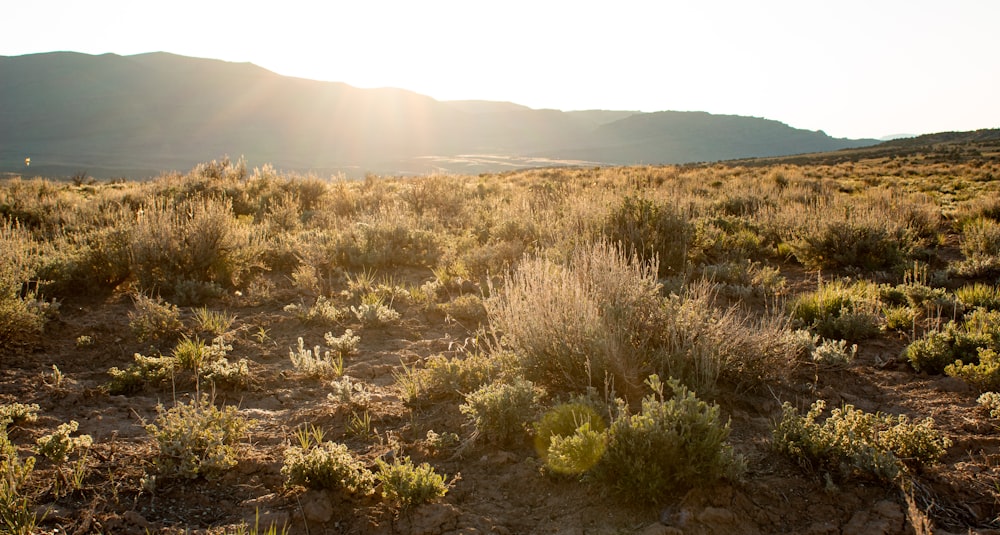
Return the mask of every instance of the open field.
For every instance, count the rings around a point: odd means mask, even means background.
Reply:
[[[481,175],[335,180],[288,176],[223,160],[148,182],[70,183],[18,178],[0,181],[0,516],[0,531],[60,533],[250,533],[274,525],[291,533],[862,533],[989,532],[1000,528],[1000,397],[988,394],[1000,390],[1000,161],[993,152],[913,150],[904,156],[877,154],[839,163],[540,169]]]

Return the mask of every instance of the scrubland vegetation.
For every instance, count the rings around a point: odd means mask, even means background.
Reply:
[[[494,175],[320,180],[222,160],[146,182],[72,183],[14,178],[0,184],[0,532],[29,533],[38,527],[74,532],[204,532],[443,533],[572,531],[629,532],[660,522],[694,533],[725,529],[726,512],[757,532],[804,531],[884,520],[892,531],[1000,527],[997,411],[1000,386],[1000,163],[987,157],[952,162],[914,156],[822,165],[644,167],[530,170]]]

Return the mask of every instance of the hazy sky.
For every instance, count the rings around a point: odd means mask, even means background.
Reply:
[[[0,56],[64,50],[125,55],[154,51],[253,63],[284,75],[344,82],[361,87],[401,87],[440,99],[478,99],[512,101],[532,107],[565,109],[693,110],[764,117],[839,137],[879,137],[891,134],[1000,127],[1000,1],[994,0],[800,0],[778,1],[732,0],[588,1],[516,0],[282,1],[150,0],[35,0],[3,3],[0,14],[5,22],[0,38]]]

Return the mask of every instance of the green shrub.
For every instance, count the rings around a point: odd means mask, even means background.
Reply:
[[[499,376],[500,360],[481,353],[474,353],[463,357],[446,358],[440,355],[431,356],[425,362],[423,368],[404,368],[403,372],[395,374],[396,382],[402,387],[407,401],[412,402],[420,398],[439,399],[458,397],[476,390]]]
[[[76,437],[69,437],[78,430],[79,424],[75,420],[68,423],[60,424],[55,432],[44,436],[36,440],[37,453],[43,456],[54,463],[64,463],[72,452],[89,448],[93,443],[91,435],[80,435]]]
[[[808,468],[848,476],[855,473],[863,473],[889,483],[910,467],[935,462],[952,443],[933,428],[934,422],[929,418],[912,423],[905,415],[896,416],[865,412],[848,405],[841,409],[834,409],[826,420],[821,423],[817,422],[826,404],[821,400],[815,402],[804,417],[788,403],[783,404],[783,413],[773,432],[773,443],[777,450],[804,464]]]
[[[961,249],[966,258],[951,268],[960,275],[968,277],[995,277],[1000,270],[1000,222],[983,217],[979,217],[964,224],[962,228],[962,236]]]
[[[600,432],[606,430],[606,425],[595,404],[588,399],[580,397],[568,402],[559,404],[548,410],[534,425],[535,447],[543,461],[552,439],[556,437],[568,437],[586,423],[594,430]]]
[[[442,247],[437,234],[417,227],[416,222],[407,217],[391,213],[380,213],[366,220],[360,220],[340,234],[332,252],[338,265],[357,268],[372,267],[377,268],[399,266],[427,267],[435,265],[441,254]]]
[[[791,304],[791,315],[799,324],[812,330],[827,339],[842,339],[852,342],[857,342],[876,335],[879,331],[879,300],[878,287],[862,280],[852,284],[840,280],[829,282],[821,281],[817,290],[799,295]]]
[[[860,221],[827,220],[808,232],[802,232],[793,245],[794,254],[801,263],[811,269],[830,269],[859,268],[870,271],[891,269],[903,264],[908,260],[911,245],[902,233],[874,222]]]
[[[0,404],[0,422],[4,422],[1,427],[5,429],[7,425],[12,424],[20,425],[37,421],[39,408],[39,404],[29,404],[13,403],[11,404]]]
[[[943,373],[948,366],[960,360],[970,364],[978,364],[978,351],[992,344],[994,340],[989,333],[970,331],[967,324],[964,328],[953,322],[948,322],[943,330],[931,331],[924,334],[922,338],[915,340],[903,350],[903,357],[907,359],[916,371],[937,374]]]
[[[536,451],[549,469],[561,474],[581,474],[593,468],[603,455],[607,440],[605,422],[592,401],[585,398],[579,398],[573,401],[557,405],[548,411],[534,425]]]
[[[718,406],[707,404],[673,378],[666,384],[673,392],[673,398],[664,398],[663,385],[656,375],[648,377],[647,384],[654,392],[643,399],[640,412],[619,417],[610,426],[607,448],[596,468],[598,478],[629,499],[648,503],[661,502],[670,494],[709,484],[721,477],[733,474],[740,464],[727,440],[730,433],[729,424],[720,422]]]
[[[177,306],[169,303],[158,297],[150,297],[140,293],[133,296],[134,311],[128,312],[129,324],[132,331],[140,342],[152,340],[169,339],[177,337],[183,327],[180,317],[180,312]]]
[[[977,362],[966,364],[960,359],[946,366],[944,371],[947,375],[960,378],[982,392],[1000,390],[1000,358],[994,348],[978,348]]]
[[[240,415],[235,407],[229,406],[218,409],[206,395],[187,403],[179,402],[168,411],[159,404],[157,422],[146,426],[146,430],[157,442],[159,449],[155,464],[163,474],[191,479],[201,476],[212,479],[237,464],[236,444],[243,439],[250,421]]]
[[[380,459],[376,460],[378,470],[376,477],[381,483],[381,493],[385,499],[404,509],[417,505],[430,502],[444,496],[447,492],[448,486],[445,482],[445,477],[436,473],[428,463],[414,465],[409,457],[395,458],[391,464]]]
[[[609,214],[605,223],[603,235],[612,243],[622,243],[627,253],[637,255],[642,262],[650,262],[658,258],[657,275],[661,277],[685,272],[689,249],[694,238],[694,227],[689,220],[689,216],[676,206],[661,204],[645,198],[625,197],[619,205]]]
[[[607,447],[608,435],[605,431],[592,429],[590,423],[585,423],[567,436],[552,435],[545,457],[546,466],[555,473],[571,475],[582,474],[594,467],[603,457]]]
[[[1000,418],[1000,396],[997,392],[989,391],[981,394],[977,400],[977,404],[988,412],[991,418]]]
[[[529,422],[533,421],[538,409],[539,393],[532,382],[521,378],[516,378],[508,382],[496,382],[486,385],[466,396],[466,402],[460,406],[461,412],[469,416],[475,426],[477,434],[488,441],[506,445],[514,443],[524,437]]]
[[[286,477],[286,485],[300,485],[314,489],[344,490],[350,493],[367,494],[373,486],[374,477],[345,445],[332,442],[308,441],[297,446],[291,446],[285,450],[281,473]]]
[[[116,395],[129,394],[137,392],[148,386],[156,386],[171,378],[177,366],[176,361],[173,357],[147,357],[135,352],[134,357],[135,363],[123,370],[113,366],[107,373],[112,377],[108,387],[110,395]]]

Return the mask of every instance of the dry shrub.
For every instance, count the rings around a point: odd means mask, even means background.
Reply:
[[[655,343],[661,301],[655,260],[641,263],[634,255],[629,257],[606,242],[577,250],[568,268],[538,257],[523,261],[517,271],[504,278],[504,290],[484,303],[494,328],[513,350],[526,377],[540,384],[560,390],[583,390],[591,386],[600,386],[608,375],[628,384],[640,381],[649,364],[650,353]]]
[[[234,218],[230,200],[210,198],[186,201],[177,205],[171,205],[157,198],[141,209],[133,230],[129,247],[132,270],[141,289],[171,295],[182,292],[186,286],[194,285],[209,288],[215,285],[230,287],[237,285],[256,268],[260,267],[260,258],[263,252],[261,235],[250,223]]]

